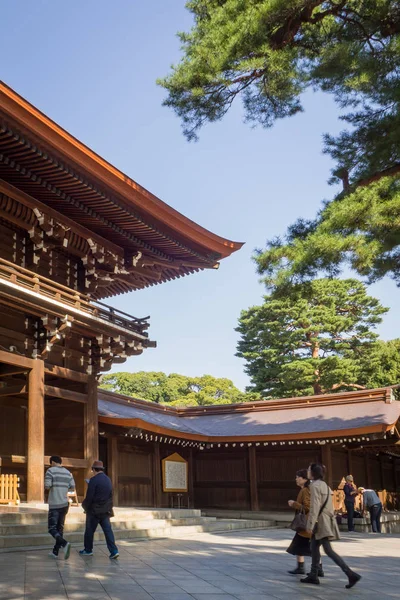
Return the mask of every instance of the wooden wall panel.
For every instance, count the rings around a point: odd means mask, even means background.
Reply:
[[[0,455],[13,455],[26,456],[27,450],[26,446],[27,434],[26,430],[27,408],[27,402],[26,398],[20,397],[5,397],[0,399]]]
[[[284,510],[288,509],[287,503],[289,499],[295,499],[299,490],[296,486],[295,481],[296,470],[307,468],[310,463],[320,461],[320,449],[318,448],[308,450],[298,449],[277,451],[275,450],[262,450],[257,456],[257,470],[258,492],[260,510]]]
[[[120,506],[139,506],[148,507],[153,505],[153,478],[152,445],[144,449],[136,447],[132,444],[125,443],[123,440],[118,442],[118,494]]]
[[[367,479],[365,465],[365,459],[363,454],[357,455],[354,453],[352,453],[352,476],[353,474],[355,484],[359,487],[361,486],[367,488]]]
[[[383,481],[383,488],[387,491],[395,491],[395,485],[393,471],[393,461],[387,456],[381,456],[382,467]]]
[[[196,508],[202,507],[207,508],[226,508],[246,510],[250,509],[250,501],[249,478],[247,447],[242,451],[221,452],[209,450],[205,453],[196,453],[194,460],[194,503]]]
[[[371,484],[371,488],[377,490],[382,490],[381,473],[380,462],[378,457],[374,455],[369,455],[370,476]]]
[[[195,483],[210,482],[246,482],[248,479],[248,468],[246,450],[241,457],[240,455],[233,457],[224,454],[205,456],[198,455],[195,465]]]
[[[224,487],[216,485],[204,487],[195,486],[195,508],[213,508],[243,510],[250,510],[250,493],[247,485],[240,487]]]
[[[346,449],[340,449],[332,448],[332,485],[333,489],[337,489],[344,477],[349,474],[348,471],[348,454]]]
[[[45,398],[45,455],[49,455],[56,454],[73,458],[84,458],[84,405],[80,403],[59,399]]]

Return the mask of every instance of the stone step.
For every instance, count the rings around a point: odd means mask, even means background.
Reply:
[[[114,509],[116,519],[123,520],[145,520],[166,519],[199,518],[202,516],[201,510],[197,509],[156,509],[156,510],[121,508]],[[0,511],[0,526],[11,524],[31,525],[43,523],[47,523],[48,510],[44,510],[28,512],[20,511],[5,511],[3,507]],[[84,522],[86,517],[81,507],[71,507],[67,517],[68,521],[80,521]]]
[[[127,529],[153,529],[161,527],[171,526],[200,525],[206,522],[216,522],[216,517],[189,517],[177,519],[153,519],[147,520],[130,518],[125,520],[118,515],[111,520],[113,528],[122,530]],[[20,524],[8,523],[0,524],[0,536],[21,535],[31,535],[47,533],[47,518],[46,520],[35,524]],[[84,532],[85,524],[85,520],[67,516],[65,527],[66,536],[69,532]]]
[[[274,521],[216,519],[211,521],[206,520],[200,524],[192,525],[166,525],[159,527],[143,529],[120,529],[113,527],[116,540],[134,540],[150,538],[177,538],[203,532],[226,532],[247,529],[265,529],[275,527]],[[16,549],[18,548],[23,549],[27,547],[52,547],[52,543],[48,533],[39,533],[30,535],[0,535],[0,550]],[[67,540],[82,548],[83,540],[82,532],[70,532]],[[95,535],[95,541],[104,543],[104,536],[100,529]]]

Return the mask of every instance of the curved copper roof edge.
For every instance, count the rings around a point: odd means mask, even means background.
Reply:
[[[234,242],[221,237],[209,231],[183,215],[165,203],[101,157],[57,124],[0,80],[0,105],[3,110],[54,148],[63,155],[99,179],[108,187],[124,197],[126,201],[135,205],[155,219],[160,220],[170,227],[213,252],[218,253],[222,258],[226,258],[243,246],[244,242]]]
[[[397,421],[392,424],[378,424],[360,428],[352,428],[340,430],[327,430],[316,432],[311,431],[302,433],[288,433],[273,435],[240,435],[230,436],[206,435],[199,433],[192,433],[160,426],[138,418],[123,418],[99,416],[99,422],[105,424],[114,425],[127,428],[135,427],[143,429],[148,432],[154,433],[163,436],[207,443],[242,442],[285,441],[327,438],[341,438],[350,436],[369,435],[375,433],[379,433],[383,434],[393,428]]]
[[[347,392],[285,398],[274,400],[267,400],[229,404],[187,407],[176,407],[140,399],[99,388],[99,399],[103,394],[103,399],[125,405],[133,405],[145,410],[172,414],[177,417],[202,416],[213,414],[231,414],[241,412],[251,412],[270,411],[319,406],[326,406],[339,403],[341,404],[367,402],[382,400],[390,403],[393,389],[398,389],[400,385],[387,386],[387,387],[353,391]]]

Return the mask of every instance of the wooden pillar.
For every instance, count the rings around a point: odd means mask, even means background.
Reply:
[[[113,488],[113,500],[114,506],[119,506],[119,497],[118,474],[118,439],[116,435],[112,435],[107,438],[107,452],[108,470],[108,474],[111,480]]]
[[[379,461],[380,477],[381,487],[381,491],[385,490],[384,472],[383,461],[383,455],[379,453],[379,458],[378,456]]]
[[[160,443],[155,441],[154,446],[153,462],[154,467],[153,470],[154,478],[153,483],[153,487],[154,507],[161,507],[162,500],[161,497],[161,471],[160,448]]]
[[[193,448],[189,447],[188,466],[188,490],[190,507],[193,508],[195,507],[194,494],[194,467]]]
[[[28,435],[27,462],[27,502],[44,502],[44,456],[45,452],[44,443],[44,430],[45,426],[44,403],[44,361],[36,359],[33,364],[33,368],[29,371],[28,378],[28,416],[27,431]]]
[[[85,429],[84,433],[85,441],[85,459],[89,462],[86,471],[88,477],[90,474],[90,469],[91,465],[94,461],[99,459],[98,438],[98,410],[97,381],[96,377],[92,375],[89,379],[87,386],[87,401],[85,405]]]
[[[366,451],[364,456],[365,472],[365,484],[367,488],[371,488],[371,477],[370,468],[369,455]]]
[[[348,473],[349,474],[353,475],[353,466],[352,455],[352,451],[349,449],[348,448],[347,455]]]
[[[398,485],[397,470],[397,460],[394,456],[393,458],[392,464],[393,472],[393,476],[394,492],[397,492]]]
[[[257,480],[256,450],[255,446],[250,446],[248,450],[249,466],[250,493],[250,509],[253,511],[258,511],[259,509],[258,489]]]
[[[326,444],[321,447],[321,456],[323,465],[326,467],[326,482],[333,490],[333,470],[332,459],[331,446],[328,444]]]

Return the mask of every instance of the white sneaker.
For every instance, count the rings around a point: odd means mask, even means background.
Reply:
[[[58,557],[58,555],[57,555],[52,551],[48,553],[48,556],[52,558],[57,559]]]

